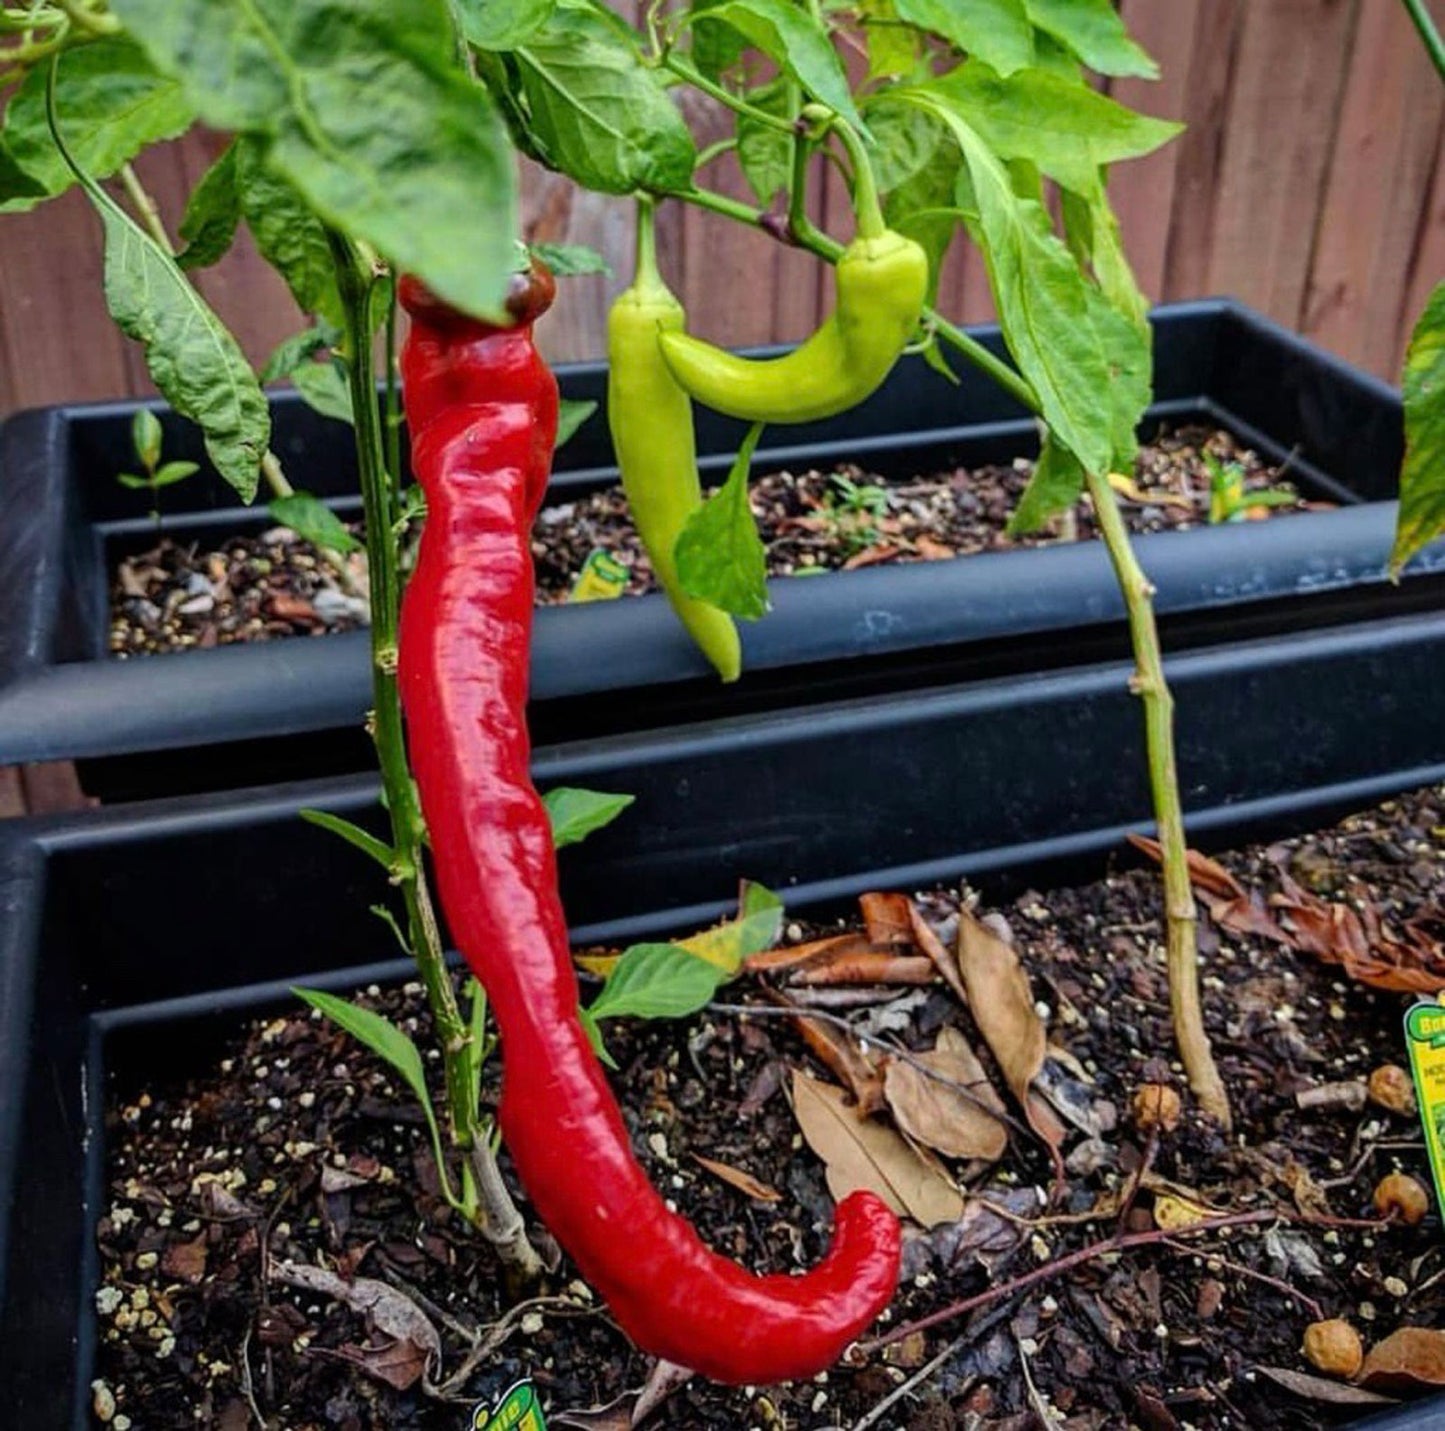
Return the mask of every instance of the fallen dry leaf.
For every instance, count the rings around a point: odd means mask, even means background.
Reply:
[[[1111,1101],[1096,1094],[1088,1085],[1065,1068],[1062,1062],[1051,1056],[1045,1059],[1032,1087],[1065,1119],[1088,1137],[1096,1138],[1114,1130],[1118,1122],[1118,1110]]]
[[[558,1428],[567,1427],[582,1431],[630,1431],[639,1426],[673,1394],[690,1380],[694,1373],[673,1363],[660,1359],[653,1364],[645,1384],[639,1389],[629,1390],[605,1405],[583,1410],[567,1410],[549,1413],[550,1424]]]
[[[837,1026],[814,1019],[800,1013],[793,1016],[792,1023],[810,1050],[844,1085],[862,1113],[869,1114],[883,1108],[884,1096],[881,1071],[856,1040]],[[781,993],[774,997],[781,1006],[792,1007],[792,1001]]]
[[[722,1180],[751,1198],[767,1203],[775,1203],[781,1200],[781,1195],[777,1190],[748,1173],[723,1162],[694,1153],[693,1157],[696,1162]]]
[[[837,954],[871,951],[874,946],[865,934],[857,931],[778,948],[751,955],[744,961],[743,968],[748,973],[777,973],[805,966]]]
[[[909,944],[914,942],[910,918],[911,902],[905,895],[893,892],[868,892],[860,896],[859,903],[867,937],[873,944]]]
[[[805,986],[828,986],[870,984],[921,986],[932,983],[937,974],[931,961],[925,957],[900,955],[890,950],[886,952],[871,948],[863,951],[831,956],[814,961],[798,971],[792,982]]]
[[[941,1266],[950,1271],[959,1268],[968,1259],[973,1259],[989,1274],[1022,1242],[1028,1231],[1025,1219],[1040,1211],[1040,1199],[1032,1189],[1017,1188],[970,1197],[960,1218],[952,1224],[937,1228],[928,1234],[929,1242]]]
[[[967,1040],[956,1028],[945,1027],[939,1034],[933,1051],[915,1056],[932,1071],[970,1091],[972,1098],[900,1058],[890,1060],[884,1072],[884,1092],[891,1112],[901,1129],[911,1138],[951,1158],[997,1161],[1007,1149],[1007,1130],[1000,1117],[990,1115],[989,1109],[1002,1116],[1004,1105]]]
[[[426,1373],[431,1358],[427,1350],[408,1340],[386,1341],[373,1345],[347,1343],[325,1352],[327,1356],[350,1363],[374,1379],[381,1381],[399,1391],[406,1391],[416,1384]]]
[[[943,979],[947,982],[961,1002],[966,1005],[968,1001],[967,990],[962,978],[957,959],[950,956],[939,936],[911,899],[908,903],[908,915],[913,941],[922,953],[930,959]]]
[[[1372,1391],[1408,1395],[1445,1385],[1445,1331],[1408,1326],[1400,1328],[1370,1349],[1355,1381]]]
[[[1260,1364],[1254,1369],[1278,1385],[1300,1397],[1338,1406],[1379,1406],[1396,1404],[1394,1398],[1329,1379],[1284,1368]]]
[[[1188,870],[1192,884],[1200,891],[1222,899],[1232,899],[1246,896],[1245,888],[1222,866],[1197,850],[1189,849],[1186,853]],[[1127,837],[1128,842],[1156,862],[1162,862],[1162,852],[1159,843],[1151,838],[1131,833]]]
[[[204,1232],[191,1241],[169,1244],[161,1256],[161,1268],[168,1276],[185,1283],[194,1284],[200,1282],[206,1273],[207,1255],[206,1237]]]
[[[829,1190],[838,1201],[860,1188],[875,1192],[899,1215],[908,1215],[927,1227],[956,1220],[962,1213],[965,1201],[948,1180],[928,1165],[897,1131],[863,1115],[848,1103],[842,1088],[818,1082],[795,1070],[792,1082],[794,1112],[805,1140],[824,1163]]]
[[[1218,1216],[1217,1211],[1193,1200],[1177,1194],[1166,1193],[1155,1196],[1153,1207],[1153,1215],[1156,1226],[1162,1230],[1172,1232],[1191,1228]]]

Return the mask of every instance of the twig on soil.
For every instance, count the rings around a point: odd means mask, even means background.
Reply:
[[[1261,1282],[1299,1302],[1317,1322],[1326,1319],[1321,1303],[1282,1280],[1221,1256],[1216,1252],[1203,1253],[1173,1239],[1165,1239],[1165,1245],[1180,1253],[1195,1256],[1207,1256],[1226,1270],[1243,1277]]]
[[[602,1308],[581,1303],[567,1297],[543,1296],[525,1300],[514,1305],[495,1322],[481,1332],[456,1371],[430,1393],[437,1398],[450,1401],[473,1399],[463,1394],[463,1389],[480,1365],[511,1337],[527,1313],[547,1309],[555,1310],[564,1309],[573,1315],[604,1315]]]
[[[926,1316],[901,1325],[882,1335],[859,1344],[860,1354],[871,1354],[912,1334],[949,1321],[1103,1256],[1125,1252],[1144,1246],[1165,1244],[1174,1236],[1195,1236],[1235,1227],[1270,1223],[1280,1220],[1280,1214],[1272,1209],[1231,1214],[1199,1223],[1188,1229],[1159,1230],[1112,1236],[1042,1265],[1005,1283],[996,1285],[974,1296],[960,1300]]]
[[[1116,1231],[1123,1233],[1126,1221],[1143,1183],[1151,1168],[1158,1149],[1159,1135],[1157,1126],[1150,1130],[1144,1153],[1138,1166],[1127,1185],[1119,1207],[1116,1219]]]
[[[1334,1178],[1319,1181],[1315,1184],[1322,1191],[1352,1184],[1369,1161],[1379,1151],[1421,1151],[1425,1146],[1422,1140],[1402,1139],[1375,1142],[1364,1147],[1349,1170],[1345,1173]]]
[[[852,1425],[851,1431],[867,1431],[878,1423],[889,1410],[934,1375],[945,1362],[972,1337],[966,1332],[955,1338],[908,1379],[899,1385],[878,1403],[863,1417]],[[978,1378],[970,1379],[954,1393],[956,1398],[964,1396]]]
[[[1019,1363],[1030,1407],[1042,1427],[1046,1428],[1057,1423],[1059,1418],[1039,1391],[1034,1381],[1022,1338],[1015,1336],[1015,1345],[1018,1351]]]
[[[249,1354],[249,1347],[253,1330],[253,1322],[249,1322],[239,1348],[240,1376],[240,1388],[256,1424],[262,1431],[266,1431],[267,1421],[261,1412],[255,1397]]]

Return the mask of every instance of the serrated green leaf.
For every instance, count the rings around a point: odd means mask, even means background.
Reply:
[[[268,504],[268,511],[275,521],[294,530],[298,535],[318,548],[344,554],[361,549],[361,545],[332,510],[312,494],[300,491],[272,499]]]
[[[189,196],[178,233],[188,246],[176,256],[178,263],[185,269],[202,268],[215,263],[230,249],[241,217],[241,203],[237,183],[237,146],[233,141],[208,169]]]
[[[766,555],[748,499],[748,477],[753,454],[763,427],[755,423],[746,436],[724,485],[689,516],[674,546],[679,582],[688,595],[708,602],[737,617],[753,620],[763,617],[769,609],[766,581]]]
[[[1043,418],[1058,439],[1073,451],[1089,471],[1107,472],[1114,448],[1114,420],[1105,397],[1112,374],[1092,309],[1091,287],[1066,247],[1054,233],[1043,206],[1014,194],[1007,170],[969,124],[936,95],[917,90],[898,93],[930,108],[947,123],[964,156],[968,179],[967,192],[959,194],[970,232],[983,252],[1005,341],[1018,367],[1039,398]]]
[[[911,23],[940,36],[1005,75],[1034,63],[1034,30],[1023,0],[895,0],[900,16]]]
[[[612,276],[613,270],[604,255],[588,245],[565,243],[539,242],[528,245],[530,252],[547,265],[556,278],[597,275]]]
[[[394,852],[388,845],[352,822],[326,811],[312,808],[303,808],[298,812],[301,819],[335,834],[374,860],[390,873],[394,858]]]
[[[341,363],[336,360],[321,362],[303,362],[291,372],[291,381],[308,406],[323,416],[347,423],[354,421],[349,386]]]
[[[564,399],[560,400],[555,448],[560,448],[573,437],[581,426],[598,410],[599,404],[593,400]]]
[[[319,315],[339,330],[346,320],[337,285],[334,261],[323,225],[292,185],[268,168],[263,147],[255,140],[244,138],[236,142],[235,181],[240,210],[262,256],[281,275],[303,313]]]
[[[810,96],[824,103],[856,127],[863,128],[843,66],[823,24],[804,9],[785,0],[724,0],[706,10],[707,19],[730,25],[795,79]]]
[[[1020,536],[1040,530],[1056,515],[1071,508],[1082,494],[1085,482],[1085,471],[1072,453],[1057,444],[1051,437],[1046,437],[1034,471],[1005,529],[1009,536]]]
[[[1112,0],[1026,0],[1029,17],[1038,28],[1051,36],[1090,68],[1104,75],[1158,78],[1158,65],[1130,36]]]
[[[562,0],[544,27],[513,54],[530,114],[530,125],[552,164],[586,187],[620,195],[641,188],[687,188],[696,156],[692,135],[655,70],[644,64],[639,49],[594,9]]]
[[[332,346],[339,339],[339,334],[328,326],[317,325],[285,339],[274,349],[260,373],[260,381],[264,384],[287,378],[301,365],[312,360],[319,350]]]
[[[635,945],[626,950],[587,1012],[593,1021],[626,1016],[648,1019],[685,1017],[708,1003],[725,975],[722,970],[670,943],[646,943]]]
[[[1023,70],[1006,77],[980,61],[971,61],[920,88],[938,95],[975,130],[994,153],[1003,160],[1026,160],[1067,188],[1086,195],[1099,185],[1100,167],[1153,152],[1182,131],[1182,125],[1137,113],[1084,84],[1038,70]]]
[[[554,847],[560,849],[580,842],[592,833],[607,826],[635,801],[635,797],[628,794],[612,794],[571,787],[557,787],[547,792],[542,798],[550,821]]]
[[[1405,563],[1445,529],[1445,282],[1434,288],[1409,342],[1402,379],[1406,449],[1401,473],[1400,502],[1395,541],[1390,560],[1390,575],[1396,579]]]
[[[461,68],[447,0],[351,0],[338,6],[333,0],[195,0],[115,0],[113,10],[159,68],[179,78],[199,116],[214,128],[249,134],[262,142],[268,169],[295,187],[315,214],[373,247],[464,312],[498,315],[513,263],[517,213],[514,165],[504,128],[485,90]]]
[[[152,486],[158,489],[173,485],[191,476],[199,470],[199,465],[193,461],[175,460],[163,464],[155,472]]]
[[[457,0],[463,34],[469,43],[482,50],[507,51],[524,43],[544,25],[555,7],[556,0]]]
[[[133,39],[113,35],[64,52],[59,68],[63,134],[77,165],[94,178],[108,177],[150,144],[182,134],[195,116],[180,83],[160,73]],[[50,66],[42,65],[32,69],[10,101],[4,116],[5,144],[11,159],[37,186],[36,194],[10,194],[0,205],[0,211],[24,211],[68,189],[75,179],[50,138],[44,101]]]

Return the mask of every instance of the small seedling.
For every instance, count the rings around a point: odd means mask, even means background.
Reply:
[[[159,506],[159,493],[162,488],[178,483],[199,470],[197,463],[185,460],[161,461],[163,436],[160,422],[150,409],[142,408],[135,413],[131,426],[132,451],[146,475],[124,472],[117,474],[118,483],[130,490],[149,491],[151,499],[151,517],[159,530],[161,520]]]
[[[885,488],[876,484],[858,482],[840,473],[830,475],[831,489],[825,497],[821,510],[833,539],[839,542],[850,556],[877,544],[882,536],[877,522],[888,514],[889,494]]]
[[[1205,450],[1201,455],[1210,477],[1210,501],[1209,520],[1212,525],[1245,520],[1252,509],[1294,506],[1299,500],[1296,493],[1287,488],[1247,489],[1245,471],[1241,464],[1234,461],[1224,462]]]

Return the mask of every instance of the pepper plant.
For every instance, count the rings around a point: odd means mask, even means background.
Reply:
[[[372,608],[373,732],[382,775],[390,839],[316,816],[384,865],[403,902],[397,932],[420,966],[444,1059],[448,1137],[466,1159],[461,1205],[522,1280],[539,1266],[501,1179],[475,1090],[482,1045],[479,997],[464,1018],[446,968],[426,870],[430,842],[458,940],[502,1016],[503,1056],[553,1060],[553,1096],[595,1109],[570,1130],[602,1199],[645,1208],[650,1259],[605,1236],[552,1185],[574,1177],[563,1138],[542,1145],[526,1131],[541,1094],[514,1079],[516,1117],[502,1121],[530,1194],[642,1344],[731,1379],[816,1370],[886,1300],[896,1273],[897,1227],[885,1210],[850,1202],[827,1271],[773,1285],[714,1260],[642,1184],[591,1058],[570,975],[545,818],[527,781],[523,703],[531,584],[525,525],[538,500],[557,415],[528,336],[547,280],[517,252],[516,150],[591,190],[636,203],[637,276],[613,313],[611,419],[627,493],[670,598],[722,675],[737,674],[735,617],[759,617],[768,601],[745,485],[761,423],[812,420],[863,399],[910,343],[957,381],[995,381],[1040,419],[1041,458],[1012,522],[1024,532],[1090,498],[1127,603],[1164,864],[1171,994],[1182,1060],[1203,1107],[1227,1125],[1228,1106],[1203,1029],[1169,696],[1149,596],[1108,477],[1130,466],[1151,380],[1146,304],[1130,273],[1106,190],[1106,168],[1166,143],[1178,126],[1135,113],[1096,91],[1091,76],[1155,73],[1108,0],[706,0],[648,3],[639,26],[597,0],[33,0],[0,10],[0,209],[27,209],[79,183],[105,230],[105,299],[173,408],[200,423],[213,468],[248,501],[264,481],[284,496],[259,377],[187,275],[221,258],[242,223],[294,294],[304,327],[265,369],[353,423],[363,496]],[[766,365],[733,358],[690,333],[655,253],[653,215],[660,204],[685,204],[771,235],[835,268],[835,311],[797,355]],[[130,166],[137,152],[200,123],[231,137],[178,216],[161,214]],[[955,241],[982,252],[1010,361],[979,344],[932,305],[942,262]],[[425,495],[448,504],[402,622],[403,553],[425,504],[403,484],[396,300],[401,274],[411,316],[406,403]],[[726,484],[705,503],[695,477],[692,402],[707,402],[755,424]],[[656,995],[685,965],[640,954],[603,1010],[682,1007]],[[827,165],[842,171],[853,206],[852,232],[823,233],[809,204]],[[713,1296],[752,1305],[760,1338],[706,1337],[698,1319]],[[754,195],[744,203],[708,183],[708,167],[732,152]],[[555,1027],[509,984],[514,966],[541,971]],[[730,123],[727,137],[700,148],[687,118],[704,107]],[[447,692],[466,704],[493,690],[477,729],[449,723]],[[458,642],[453,618],[506,637],[501,653]],[[682,1276],[666,1299],[643,1305],[682,1266],[708,1269],[708,1295]],[[546,253],[560,273],[597,267],[585,254]],[[821,1299],[808,1339],[796,1325],[805,1291]],[[518,447],[502,430],[502,408],[533,437]],[[398,667],[408,674],[409,754]],[[470,566],[448,542],[476,539]],[[474,482],[502,484],[479,506]]]

